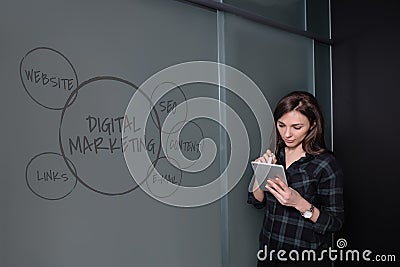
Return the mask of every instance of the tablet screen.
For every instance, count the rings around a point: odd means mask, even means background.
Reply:
[[[264,163],[260,162],[256,162],[252,161],[251,164],[253,168],[254,172],[254,176],[252,181],[249,187],[249,191],[253,191],[253,186],[255,181],[257,181],[257,184],[261,185],[262,190],[266,191],[265,185],[266,185],[268,179],[273,179],[277,177],[280,178],[287,186],[287,181],[284,169],[282,165]]]

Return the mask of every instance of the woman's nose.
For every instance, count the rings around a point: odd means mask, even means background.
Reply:
[[[291,135],[290,127],[288,127],[285,131],[285,137],[290,137]]]

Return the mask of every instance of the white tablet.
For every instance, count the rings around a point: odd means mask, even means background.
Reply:
[[[265,187],[266,184],[268,179],[273,179],[277,177],[281,179],[286,185],[288,185],[284,169],[282,165],[259,162],[252,161],[251,164],[254,171],[254,177],[257,182],[261,185],[262,190],[267,190]]]

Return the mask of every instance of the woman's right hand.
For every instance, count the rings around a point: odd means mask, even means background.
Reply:
[[[268,163],[269,156],[270,157],[272,157],[272,161],[271,163],[275,164],[277,161],[276,157],[272,152],[270,149],[266,149],[268,150],[260,157],[253,161],[259,162]]]
[[[253,161],[259,162],[268,163],[268,160],[271,156],[272,158],[272,159],[271,163],[275,164],[277,161],[276,157],[275,156],[270,149],[266,149],[268,150],[260,157]],[[253,186],[253,194],[256,199],[260,202],[262,202],[265,196],[264,191],[260,188],[258,183],[257,180],[255,180]]]

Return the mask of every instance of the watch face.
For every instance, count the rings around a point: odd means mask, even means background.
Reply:
[[[304,218],[311,218],[312,216],[312,212],[308,210],[304,212],[303,215]]]

